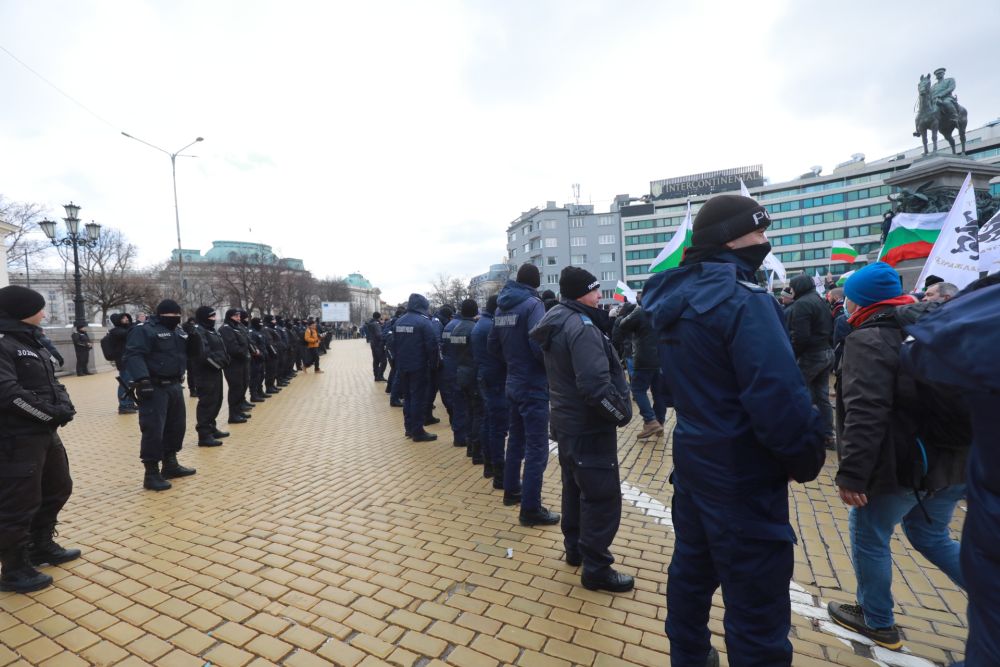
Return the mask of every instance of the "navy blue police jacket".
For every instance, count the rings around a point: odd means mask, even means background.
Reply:
[[[451,339],[452,332],[454,331],[461,321],[459,318],[452,318],[443,328],[441,336],[441,354],[442,358],[441,373],[441,380],[444,382],[454,382],[457,374],[459,349],[458,344],[453,345]]]
[[[779,305],[765,290],[753,283],[753,269],[731,253],[720,253],[714,260],[695,263],[654,275],[643,290],[643,308],[650,313],[657,333],[662,375],[678,420],[673,434],[674,484],[732,514],[740,529],[765,538],[795,540],[787,520],[787,480],[803,482],[817,478],[826,457],[819,421],[794,357]]]
[[[904,329],[914,340],[904,344],[901,351],[901,364],[922,380],[948,386],[960,394],[970,413],[973,437],[968,464],[968,510],[965,521],[962,544],[962,568],[967,580],[967,590],[976,592],[970,598],[985,615],[985,626],[977,641],[982,644],[982,650],[1000,665],[1000,579],[997,575],[997,564],[1000,560],[1000,457],[997,436],[1000,431],[1000,360],[996,353],[997,333],[1000,329],[1000,285],[994,285],[959,295]]]
[[[448,345],[448,349],[444,351],[444,365],[449,366],[454,366],[454,376],[459,387],[465,390],[475,387],[478,373],[471,341],[471,335],[476,323],[474,318],[468,317],[459,317],[448,323],[443,339]]]
[[[429,303],[422,295],[411,295],[407,307],[407,312],[397,319],[392,336],[393,355],[396,361],[397,370],[403,372],[426,371],[437,368],[440,359],[439,352],[439,340],[440,332],[435,328],[427,314]]]
[[[493,328],[489,335],[488,350],[504,359],[507,371],[506,392],[508,397],[548,400],[548,388],[542,350],[538,344],[529,338],[529,331],[539,323],[545,314],[544,306],[535,289],[512,280],[508,281],[499,293]]]
[[[160,379],[181,380],[186,372],[188,335],[179,325],[172,330],[161,324],[157,316],[148,319],[144,326],[133,327],[128,335],[123,360],[128,374],[135,382],[147,378]]]
[[[506,380],[506,369],[502,358],[488,350],[488,340],[494,324],[494,315],[486,312],[482,312],[471,333],[471,341],[472,349],[477,368],[478,379],[483,381],[488,387],[504,387]]]

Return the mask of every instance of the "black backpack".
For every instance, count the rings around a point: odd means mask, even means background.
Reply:
[[[104,358],[108,361],[113,361],[120,357],[121,350],[117,349],[120,347],[114,338],[112,338],[109,331],[100,339],[100,345]]]

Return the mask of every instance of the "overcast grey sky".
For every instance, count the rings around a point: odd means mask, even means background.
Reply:
[[[81,218],[120,228],[141,250],[142,263],[162,262],[176,244],[169,158],[120,135],[123,130],[172,151],[203,135],[194,157],[177,159],[183,246],[205,250],[217,239],[270,243],[280,255],[301,258],[318,278],[361,271],[393,302],[425,289],[438,273],[470,277],[504,256],[506,224],[533,205],[572,201],[571,183],[581,183],[582,200],[605,210],[616,193],[644,194],[650,180],[759,162],[772,182],[791,179],[817,163],[829,169],[858,151],[875,160],[916,144],[910,135],[918,76],[946,65],[974,128],[1000,116],[994,43],[1000,27],[1000,1],[958,1],[941,10],[939,2],[687,2],[610,0],[314,2],[246,0],[0,0],[0,44],[91,111],[82,109],[0,51],[4,103],[0,107],[0,193],[13,200],[40,202],[55,216],[69,199],[83,206]]]

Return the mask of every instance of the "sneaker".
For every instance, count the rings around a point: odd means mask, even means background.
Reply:
[[[845,604],[831,601],[828,605],[828,611],[832,620],[839,625],[867,637],[877,644],[891,650],[898,650],[903,646],[898,629],[895,625],[887,628],[871,628],[866,623],[861,606],[856,604]]]

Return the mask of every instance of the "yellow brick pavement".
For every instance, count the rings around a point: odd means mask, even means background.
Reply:
[[[30,595],[0,594],[0,665],[155,665],[159,666],[376,665],[662,666],[669,663],[664,633],[666,572],[673,544],[669,523],[669,442],[637,442],[638,423],[622,432],[619,439],[626,501],[621,529],[613,549],[623,570],[637,576],[636,590],[623,596],[592,592],[580,587],[578,570],[563,563],[559,528],[524,528],[459,449],[454,449],[445,423],[433,428],[442,438],[418,445],[402,438],[402,411],[388,407],[382,385],[371,383],[368,349],[361,341],[336,342],[322,361],[326,374],[301,375],[285,391],[255,409],[250,424],[233,426],[223,448],[194,447],[194,399],[188,399],[188,436],[180,460],[199,469],[196,476],[174,481],[174,489],[159,494],[142,490],[136,417],[116,415],[113,374],[64,379],[79,413],[63,433],[77,489],[62,515],[61,540],[85,549],[81,560],[45,570],[57,579],[53,587]],[[846,513],[832,489],[833,466],[829,464],[817,482],[794,488],[792,510],[800,542],[796,550],[793,633],[797,665],[872,665],[870,648],[837,637],[820,610],[825,600],[851,600],[855,585],[847,552]],[[897,536],[893,541],[898,618],[911,654],[942,664],[961,657],[966,629],[965,596]],[[559,508],[558,466],[552,461],[545,477],[544,503]],[[714,644],[724,653],[721,600],[717,597],[711,623]]]

